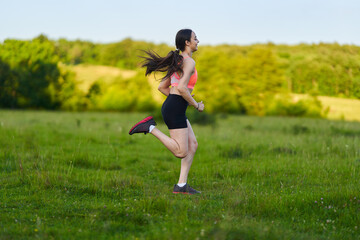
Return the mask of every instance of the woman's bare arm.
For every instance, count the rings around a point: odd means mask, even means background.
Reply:
[[[170,78],[168,78],[160,82],[158,89],[160,92],[167,96],[170,94],[170,88],[171,82]]]
[[[198,108],[199,105],[191,95],[187,87],[191,76],[193,74],[195,67],[195,62],[191,59],[184,61],[183,70],[183,74],[179,81],[178,88],[178,90],[181,95],[188,103],[196,108]]]

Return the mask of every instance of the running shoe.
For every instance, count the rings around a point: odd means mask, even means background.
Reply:
[[[176,194],[179,193],[192,195],[195,194],[200,194],[201,192],[196,190],[192,188],[186,183],[183,187],[179,187],[176,183],[174,186],[173,194],[174,193]]]
[[[129,134],[131,135],[135,133],[143,133],[145,134],[149,133],[149,127],[152,125],[157,125],[152,116],[149,116],[136,124],[130,129]]]

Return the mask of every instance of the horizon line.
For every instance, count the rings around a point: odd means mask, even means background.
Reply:
[[[40,36],[44,36],[51,41],[58,41],[62,39],[72,42],[74,41],[89,42],[96,44],[111,44],[121,42],[125,40],[129,39],[136,42],[141,42],[152,43],[158,45],[166,44],[170,47],[176,44],[171,44],[164,41],[154,41],[142,39],[137,39],[133,37],[129,36],[123,38],[119,40],[107,41],[101,41],[91,40],[83,38],[73,38],[59,37],[55,38],[49,37],[47,34],[41,33],[31,38],[5,37],[7,38],[0,39],[0,44],[3,44],[7,40],[11,40],[30,41]],[[343,46],[356,46],[360,47],[360,44],[350,43],[341,43],[337,41],[325,41],[321,40],[319,41],[310,41],[312,42],[304,41],[300,41],[296,43],[290,43],[278,42],[270,40],[265,41],[255,41],[251,43],[233,43],[229,42],[215,43],[208,43],[200,44],[199,47],[204,46],[221,46],[225,45],[236,46],[240,46],[263,45],[285,45],[289,46],[302,45],[308,45],[333,44]]]

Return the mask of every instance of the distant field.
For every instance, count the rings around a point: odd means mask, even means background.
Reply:
[[[76,73],[76,79],[79,84],[79,88],[85,92],[87,92],[90,87],[95,81],[100,80],[106,82],[113,82],[116,78],[120,77],[125,78],[130,78],[136,75],[136,71],[130,70],[123,70],[115,67],[95,65],[87,65],[79,64],[81,65],[70,66],[69,68]]]
[[[79,85],[79,87],[82,91],[87,92],[92,84],[96,81],[102,81],[106,83],[111,83],[115,81],[119,77],[126,79],[126,78],[130,78],[135,76],[137,72],[133,70],[127,70],[121,69],[114,67],[109,66],[91,65],[87,65],[79,64],[81,65],[69,66],[61,66],[67,68],[74,72],[76,80]],[[148,79],[150,85],[153,90],[151,90],[155,100],[158,102],[162,102],[164,99],[161,93],[157,89],[159,83],[152,74]]]
[[[324,96],[318,96],[319,101],[320,100],[322,104],[324,109],[330,108],[328,114],[327,119],[339,120],[356,121],[360,121],[360,100],[354,99],[348,99],[332,97]],[[296,99],[301,98],[305,96],[306,95],[300,94],[292,94]]]
[[[78,81],[80,89],[87,92],[92,83],[98,80],[110,83],[114,81],[117,77],[128,78],[133,77],[136,73],[136,71],[130,70],[125,70],[114,67],[107,66],[91,65],[78,65],[74,66],[70,66],[69,68],[76,73],[76,80]],[[328,118],[330,119],[354,121],[360,121],[360,100],[350,99],[337,98],[333,97],[319,96],[318,98],[322,103],[325,109],[329,107],[329,111]],[[152,88],[153,96],[156,101],[161,102],[164,100],[162,94],[157,91],[158,81],[155,80],[152,74],[149,78],[149,82]],[[292,94],[297,97],[301,97],[304,95],[298,94]]]
[[[30,111],[0,111],[0,239],[190,239],[360,239],[360,136],[360,123],[317,119],[220,115],[214,125],[193,124],[199,146],[189,177],[189,184],[202,191],[200,196],[173,195],[172,189],[179,176],[180,161],[171,155],[159,141],[150,135],[128,135],[129,127],[147,114],[133,113],[85,113]],[[159,128],[167,133],[166,126],[157,118]]]
[[[322,103],[325,108],[329,107],[330,110],[328,116],[329,119],[342,119],[350,121],[360,121],[360,100],[352,99],[335,98],[333,97],[320,96],[319,99]]]

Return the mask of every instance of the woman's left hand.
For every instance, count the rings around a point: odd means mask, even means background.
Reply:
[[[200,112],[203,112],[204,111],[204,107],[205,107],[203,102],[202,101],[198,103],[198,108],[196,109]]]

